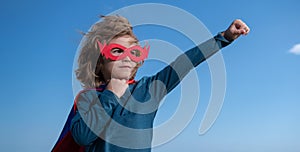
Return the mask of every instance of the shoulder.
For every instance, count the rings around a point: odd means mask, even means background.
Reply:
[[[137,88],[146,87],[150,84],[152,77],[148,76],[143,76],[142,78],[129,85],[132,89]]]

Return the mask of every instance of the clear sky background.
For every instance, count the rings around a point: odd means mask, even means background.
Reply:
[[[0,152],[39,152],[50,151],[59,135],[73,102],[72,83],[72,66],[77,47],[82,37],[76,30],[87,31],[91,25],[97,21],[99,14],[107,14],[115,10],[129,5],[150,2],[162,3],[172,5],[188,11],[200,20],[214,34],[226,29],[233,20],[238,18],[244,20],[251,29],[251,33],[246,37],[242,37],[228,47],[222,50],[226,68],[227,85],[224,103],[221,113],[215,123],[206,134],[199,136],[198,129],[210,95],[210,73],[206,63],[201,64],[196,70],[199,76],[201,88],[200,103],[196,114],[191,122],[182,133],[170,142],[153,149],[157,152],[174,151],[237,152],[300,152],[300,146],[300,55],[299,51],[300,37],[300,2],[296,0],[255,0],[249,1],[241,0],[213,1],[209,0],[201,1],[153,1],[139,0],[127,1],[123,0],[105,1],[101,0],[81,1],[60,1],[32,0],[24,1],[10,0],[0,2],[1,35],[0,56],[1,77],[0,136]],[[158,33],[151,31],[146,27],[138,27],[135,32],[140,39],[160,39],[171,43],[182,49],[193,47],[187,43],[182,44],[181,40],[185,37],[177,37],[175,32],[166,29],[165,34],[161,28]],[[177,104],[175,94],[180,92],[180,87],[171,93],[166,102],[161,106],[156,119],[156,125],[162,123],[169,118],[176,109]],[[147,68],[151,62],[146,62],[144,68],[138,74],[138,78],[147,73],[155,73],[162,65],[157,64],[157,68]]]

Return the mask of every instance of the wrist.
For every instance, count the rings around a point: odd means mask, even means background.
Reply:
[[[234,41],[234,39],[232,35],[229,35],[231,34],[226,31],[228,30],[221,32],[221,34],[226,40],[230,42],[230,43]]]

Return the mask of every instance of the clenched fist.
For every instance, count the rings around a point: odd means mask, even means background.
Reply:
[[[235,19],[232,23],[222,34],[227,40],[232,41],[236,39],[241,35],[247,35],[250,31],[250,29],[242,20],[238,19],[236,21]]]
[[[106,88],[107,89],[111,91],[117,96],[120,98],[125,92],[128,87],[128,85],[127,80],[123,79],[121,79],[111,78]]]

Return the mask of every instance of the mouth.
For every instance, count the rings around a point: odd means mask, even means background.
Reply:
[[[119,68],[126,69],[132,69],[132,67],[130,66],[125,65],[123,66],[119,66]]]

